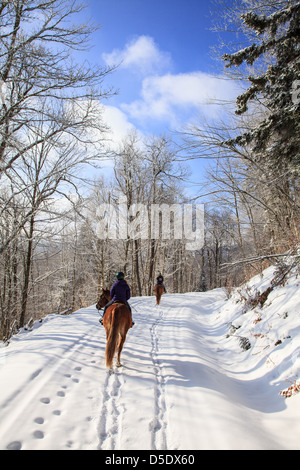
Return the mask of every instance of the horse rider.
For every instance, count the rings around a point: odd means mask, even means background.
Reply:
[[[103,326],[103,319],[107,308],[115,302],[119,301],[125,304],[128,308],[130,312],[132,319],[132,311],[128,301],[130,299],[131,295],[130,287],[129,286],[124,278],[125,277],[123,272],[118,272],[116,275],[117,281],[113,285],[111,289],[110,294],[112,300],[107,303],[104,308],[102,319],[99,320]],[[132,327],[134,324],[133,319],[132,321]]]
[[[163,281],[164,280],[162,275],[160,274],[157,278],[157,284],[154,286],[161,285],[162,285],[164,289],[165,294],[166,293],[166,289],[164,284]]]

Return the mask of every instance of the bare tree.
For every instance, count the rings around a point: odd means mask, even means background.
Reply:
[[[103,141],[106,127],[102,120],[101,100],[111,95],[111,90],[103,90],[103,82],[111,69],[74,63],[72,56],[74,50],[84,51],[89,45],[89,40],[96,27],[91,24],[76,24],[74,20],[85,6],[76,0],[66,2],[61,0],[14,0],[1,2],[0,7],[0,175],[2,188],[0,196],[0,207],[1,323],[0,327],[2,336],[9,336],[13,320],[20,326],[26,323],[28,303],[32,309],[34,296],[40,292],[43,280],[51,278],[60,269],[52,265],[57,250],[49,242],[51,230],[45,229],[47,222],[55,218],[50,198],[64,196],[71,189],[78,193],[77,184],[80,169],[88,163],[95,164],[103,155]],[[48,242],[48,252],[44,255],[50,265],[47,273],[38,262],[34,262],[35,254],[39,257]]]
[[[88,127],[100,125],[93,123],[95,109],[91,103],[110,95],[110,90],[103,90],[103,80],[111,70],[100,67],[77,64],[72,61],[72,50],[86,50],[90,36],[96,27],[90,24],[77,24],[71,23],[74,16],[81,12],[84,6],[76,1],[50,0],[16,0],[12,1],[2,1],[0,9],[1,32],[0,41],[0,97],[0,163],[2,172],[11,168],[18,159],[26,154],[29,150],[42,143],[43,138],[38,137],[35,141],[29,141],[24,137],[41,119],[50,123],[55,120],[56,126],[52,128],[52,137],[63,131],[72,135],[73,138],[84,139],[83,131]],[[84,107],[81,113],[69,111],[80,106]]]

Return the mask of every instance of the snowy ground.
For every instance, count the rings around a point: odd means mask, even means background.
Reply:
[[[164,294],[160,308],[155,306],[154,297],[136,298],[131,300],[135,325],[129,332],[122,356],[123,367],[108,372],[104,364],[105,332],[98,322],[99,315],[93,305],[68,316],[49,316],[41,323],[35,323],[33,331],[20,333],[14,337],[9,346],[0,348],[0,449],[103,449],[107,450],[270,449],[300,449],[300,393],[285,400],[279,393],[290,385],[284,379],[293,381],[298,378],[300,370],[300,320],[298,279],[293,275],[287,285],[271,293],[264,307],[243,311],[241,296],[251,295],[255,289],[264,290],[270,281],[273,272],[271,267],[263,277],[256,277],[246,288],[237,290],[228,301],[222,289],[204,293]],[[244,352],[238,343],[240,336],[248,338],[252,346]],[[238,330],[230,330],[232,323]]]

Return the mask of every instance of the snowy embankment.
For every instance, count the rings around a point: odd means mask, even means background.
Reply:
[[[262,277],[256,277],[246,286],[235,291],[228,301],[222,289],[201,293],[164,295],[160,307],[155,306],[154,297],[136,298],[131,300],[136,325],[129,331],[121,359],[124,366],[109,373],[105,367],[104,354],[106,340],[104,329],[98,322],[98,313],[94,306],[79,311],[69,316],[49,316],[41,323],[35,323],[33,330],[20,333],[13,338],[9,346],[0,348],[0,449],[68,449],[145,450],[232,449],[300,449],[300,392],[287,399],[279,394],[298,378],[300,370],[300,333],[299,282],[293,274],[286,284],[270,292],[262,308],[249,300],[254,298],[257,291],[264,292],[273,278],[273,268],[269,268]]]

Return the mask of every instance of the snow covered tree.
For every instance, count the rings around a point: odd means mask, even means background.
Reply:
[[[44,314],[53,312],[52,292],[44,284],[47,280],[54,285],[52,291],[59,289],[59,269],[51,263],[57,260],[54,238],[50,241],[52,228],[50,223],[56,216],[52,211],[50,200],[72,190],[78,191],[78,181],[82,181],[79,171],[88,163],[96,163],[105,153],[102,140],[107,127],[103,122],[101,100],[112,93],[102,87],[103,81],[111,69],[96,65],[90,66],[86,62],[74,63],[74,51],[87,51],[92,33],[98,28],[88,21],[80,24],[80,17],[85,5],[77,0],[3,0],[0,5],[0,233],[0,337],[9,337],[15,324],[21,326],[35,313],[35,301]],[[78,253],[77,234],[75,230],[73,266],[77,265]],[[81,285],[78,278],[71,277],[73,293]],[[66,307],[75,306],[76,299],[74,294],[72,300]],[[43,256],[47,263],[37,262],[39,256]],[[49,270],[45,271],[49,260]]]
[[[86,128],[93,129],[95,135],[100,136],[104,126],[95,120],[95,107],[98,101],[110,94],[108,90],[103,90],[102,82],[110,70],[97,65],[91,66],[81,63],[74,63],[73,50],[85,51],[88,47],[91,34],[98,28],[90,23],[80,24],[75,22],[85,6],[77,1],[51,0],[3,0],[0,5],[0,175],[14,166],[18,159],[23,157],[28,151],[41,143],[41,139],[29,143],[23,136],[30,131],[32,124],[36,125],[41,120],[56,121],[57,125],[53,132],[53,138],[62,131],[81,141],[86,141]],[[86,103],[82,109],[81,116],[77,110]],[[76,108],[77,112],[69,112]]]
[[[263,72],[257,66],[255,73],[247,76],[251,86],[237,98],[237,108],[236,113],[240,115],[246,112],[250,104],[256,99],[261,100],[266,109],[265,115],[255,126],[228,142],[236,145],[245,146],[250,145],[255,153],[257,160],[264,158],[276,165],[280,164],[284,172],[287,168],[295,171],[300,162],[300,99],[298,93],[300,89],[300,2],[287,0],[281,3],[281,9],[276,8],[270,15],[259,14],[254,11],[250,11],[241,15],[245,30],[255,32],[257,36],[257,41],[247,47],[232,54],[224,54],[223,57],[229,68],[236,67],[246,64],[250,67],[261,62],[264,57],[268,56],[267,67]]]

